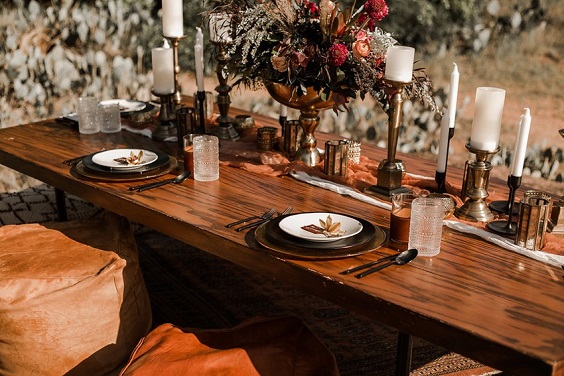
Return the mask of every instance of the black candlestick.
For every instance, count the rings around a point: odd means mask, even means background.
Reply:
[[[510,213],[510,206],[512,199],[510,198],[508,200],[500,200],[494,201],[489,204],[490,209],[499,213],[508,214]],[[510,197],[512,193],[512,188],[513,190],[517,189],[512,187],[515,185],[515,179],[519,179],[519,183],[516,188],[520,187],[521,177],[516,177],[509,174],[507,181],[507,185],[510,191]],[[519,208],[518,204],[514,204],[511,212],[513,215],[518,214]],[[513,194],[514,196],[514,191]]]
[[[160,108],[158,118],[158,125],[155,131],[152,135],[152,138],[159,141],[163,141],[172,137],[177,136],[176,121],[176,110],[174,105],[173,100],[174,93],[167,94],[163,94],[157,93],[153,91],[153,95],[160,97]]]
[[[453,137],[455,128],[451,127],[449,130],[447,147],[446,154],[445,168],[445,172],[439,172],[437,171],[435,175],[435,180],[437,183],[437,192],[443,194],[441,193],[446,193],[446,170],[448,167],[448,158],[450,145],[450,141]]]
[[[197,91],[197,96],[199,111],[199,122],[198,133],[203,134],[205,134],[206,130],[205,126],[206,120],[205,113],[206,99],[206,95],[205,91]]]
[[[446,172],[440,172],[436,171],[435,176],[435,180],[437,184],[437,192],[440,193],[445,193],[446,191]]]
[[[513,215],[509,213],[513,213],[514,208],[515,204],[514,200],[516,191],[521,184],[521,176],[516,177],[516,176],[509,175],[508,180],[508,185],[510,189],[509,194],[508,202],[508,219],[490,222],[485,226],[492,231],[504,235],[508,235],[512,236],[516,234],[516,223],[512,221]]]
[[[282,134],[284,134],[285,126],[287,120],[287,116],[279,116],[279,123],[281,127],[282,131]]]

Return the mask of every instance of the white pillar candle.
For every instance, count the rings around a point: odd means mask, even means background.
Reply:
[[[174,76],[174,71],[173,50],[170,48],[157,47],[152,49],[153,88],[153,91],[157,94],[169,94],[173,93],[175,89]]]
[[[478,87],[476,91],[474,114],[471,133],[470,146],[479,150],[492,151],[496,149],[498,145],[500,131],[505,97],[505,90],[491,87]]]
[[[397,46],[393,46],[388,48],[386,56],[385,78],[389,80],[401,82],[411,82],[412,80],[414,57],[415,50],[411,47]]]
[[[231,35],[231,26],[229,20],[229,16],[224,13],[214,13],[210,15],[209,23],[210,37],[211,42],[229,42],[232,40]]]
[[[162,0],[162,30],[164,37],[179,37],[184,35],[183,26],[183,0]]]
[[[440,133],[439,150],[436,171],[440,173],[446,172],[448,152],[449,134],[449,113],[444,113],[441,123]]]
[[[457,104],[457,100],[459,80],[459,72],[456,63],[453,63],[454,65],[453,71],[451,73],[450,82],[450,86],[447,104],[449,121],[449,127],[454,129],[455,125],[455,121]]]
[[[513,176],[518,177],[522,176],[523,167],[524,163],[527,145],[531,122],[530,108],[525,108],[525,112],[521,117],[517,136],[515,145],[514,154],[512,161],[510,174]]]
[[[281,104],[280,105],[280,115],[278,116],[283,117],[287,117],[287,107],[285,105]]]
[[[194,47],[195,57],[196,79],[197,87],[197,91],[201,92],[205,92],[204,83],[203,60],[203,34],[201,28],[197,28],[196,39],[196,43]]]

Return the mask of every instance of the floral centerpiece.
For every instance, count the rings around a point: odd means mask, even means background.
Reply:
[[[230,31],[224,46],[230,58],[226,68],[236,77],[235,85],[242,84],[248,88],[259,89],[271,83],[276,83],[289,87],[297,98],[306,94],[311,87],[325,100],[332,98],[334,111],[346,109],[350,98],[363,97],[368,93],[377,100],[386,111],[389,104],[389,86],[384,79],[386,49],[398,43],[390,35],[376,25],[388,14],[388,7],[384,0],[368,0],[356,10],[354,5],[342,11],[337,4],[327,0],[319,0],[319,3],[307,0],[217,0],[210,14],[220,15]],[[432,86],[422,69],[415,69],[411,85],[405,89],[405,96],[418,98],[436,110],[432,94]]]

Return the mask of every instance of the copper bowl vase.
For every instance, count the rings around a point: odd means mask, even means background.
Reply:
[[[317,141],[315,138],[314,133],[319,124],[319,112],[333,107],[334,103],[331,96],[326,100],[322,100],[318,92],[311,87],[307,87],[307,93],[299,97],[296,94],[292,95],[292,88],[287,86],[275,83],[269,83],[266,87],[270,95],[278,102],[286,106],[300,111],[299,121],[304,132],[300,142],[300,146],[296,153],[296,159],[309,166],[314,166],[321,162],[321,156],[317,147]]]

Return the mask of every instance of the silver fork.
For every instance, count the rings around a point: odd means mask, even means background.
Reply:
[[[235,230],[238,232],[253,227],[258,226],[271,220],[273,218],[266,218],[268,219],[263,219],[259,221],[254,222],[240,227]],[[278,214],[279,217],[282,216],[290,214],[293,210],[293,206],[288,206],[283,212]]]
[[[259,216],[255,215],[227,224],[225,227],[229,228],[245,222],[247,222],[254,219],[267,219],[273,217],[276,212],[277,211],[273,208],[263,214]]]

